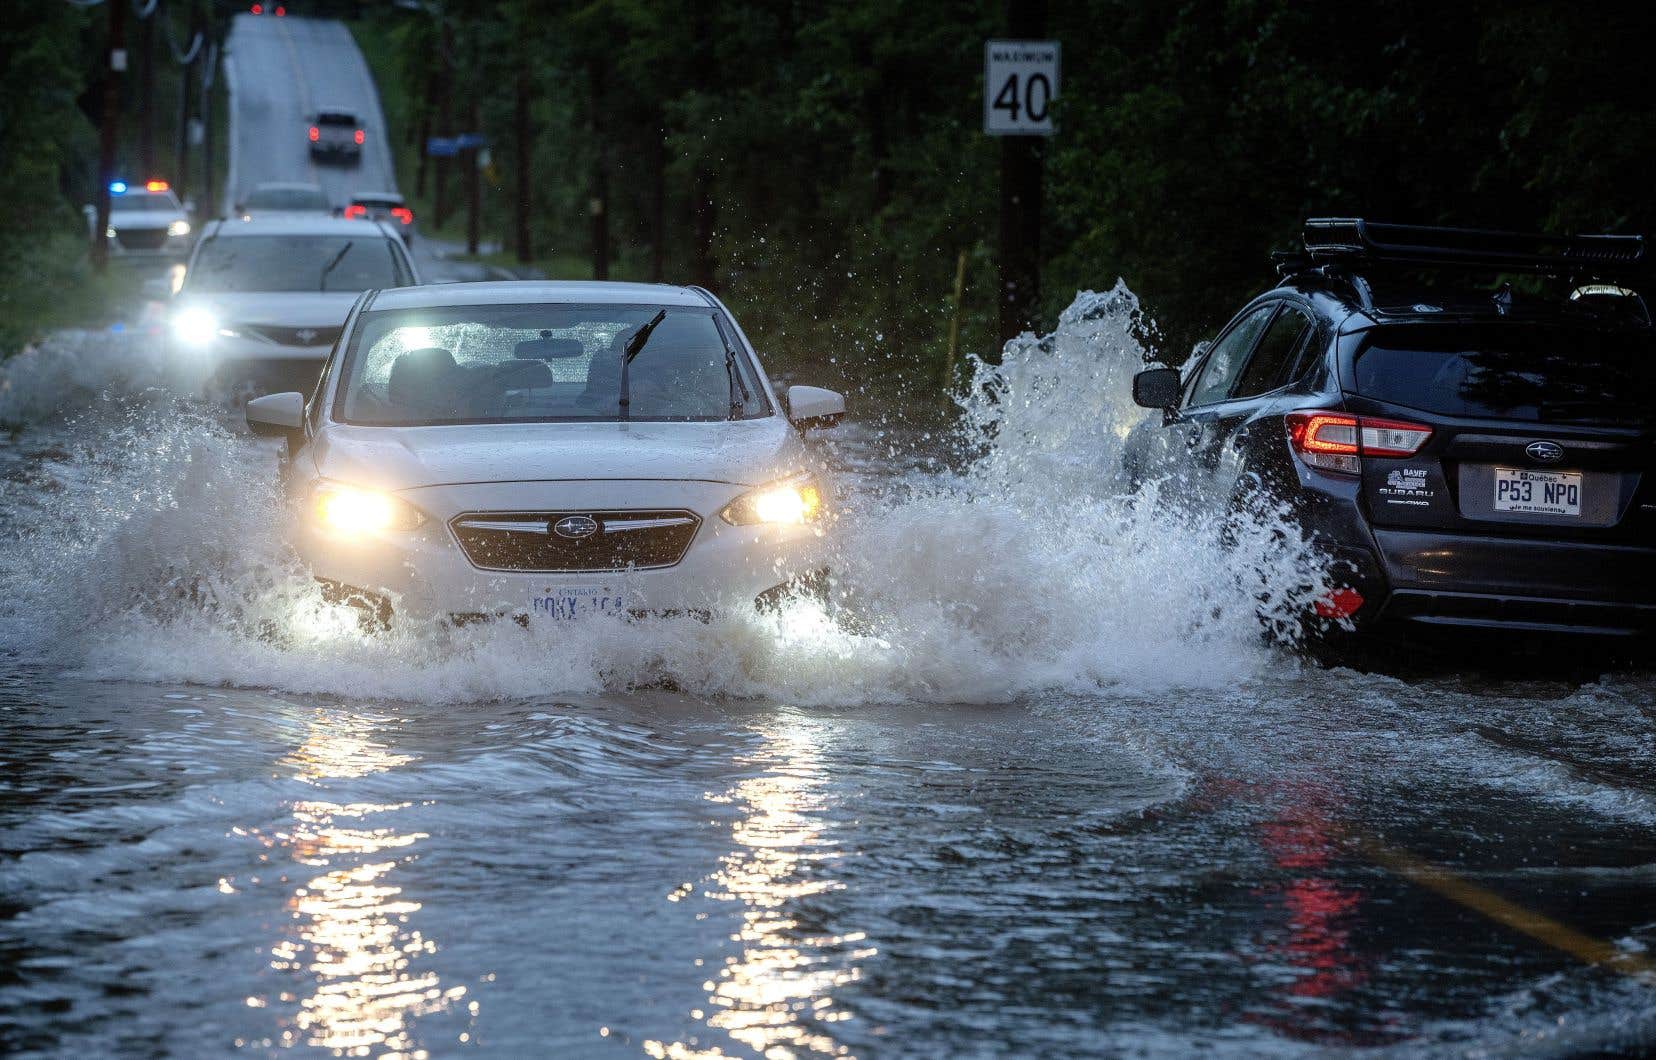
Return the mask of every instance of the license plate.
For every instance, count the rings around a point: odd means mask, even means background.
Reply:
[[[1501,468],[1494,469],[1493,509],[1498,512],[1577,517],[1581,515],[1582,473]]]
[[[529,601],[530,617],[563,621],[576,620],[609,614],[619,614],[625,611],[624,597],[619,591],[604,587],[578,586],[553,586],[531,593]]]

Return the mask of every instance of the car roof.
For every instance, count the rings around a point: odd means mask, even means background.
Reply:
[[[438,284],[381,291],[372,301],[371,309],[408,309],[497,304],[567,303],[572,304],[639,304],[707,308],[714,303],[698,289],[674,285],[605,281],[490,281]]]
[[[352,201],[391,201],[402,202],[404,197],[395,192],[385,191],[357,191],[352,193]]]
[[[356,219],[349,220],[319,213],[287,212],[221,220],[215,234],[227,237],[259,235],[345,235],[362,234],[369,225],[383,235],[391,235],[379,222]]]

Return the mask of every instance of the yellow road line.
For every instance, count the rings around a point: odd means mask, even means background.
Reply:
[[[1356,841],[1367,857],[1391,872],[1441,895],[1488,918],[1592,965],[1609,968],[1651,985],[1656,985],[1656,963],[1641,954],[1627,952],[1501,897],[1458,876],[1447,869],[1372,839],[1359,836]]]

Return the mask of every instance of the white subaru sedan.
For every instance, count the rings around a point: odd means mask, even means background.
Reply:
[[[831,493],[801,439],[805,429],[830,426],[844,415],[844,399],[832,391],[795,385],[780,402],[746,337],[719,299],[698,288],[621,283],[523,281],[429,286],[368,292],[353,307],[312,396],[281,392],[248,403],[247,422],[256,433],[286,437],[291,455],[286,483],[298,508],[297,549],[336,597],[377,612],[466,619],[489,616],[567,620],[614,614],[706,612],[765,604],[819,578],[825,562],[823,530]]]

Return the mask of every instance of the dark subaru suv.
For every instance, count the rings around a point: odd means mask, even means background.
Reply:
[[[1305,224],[1304,253],[1280,256],[1281,284],[1247,304],[1185,371],[1153,367],[1134,377],[1134,400],[1164,414],[1140,427],[1126,446],[1128,470],[1139,479],[1180,472],[1193,458],[1217,478],[1217,503],[1246,504],[1253,488],[1280,497],[1329,556],[1337,588],[1317,603],[1312,629],[1417,631],[1450,628],[1634,636],[1656,631],[1656,333],[1640,291],[1646,275],[1642,237],[1603,236],[1553,237],[1381,224],[1355,219],[1312,219]]]

